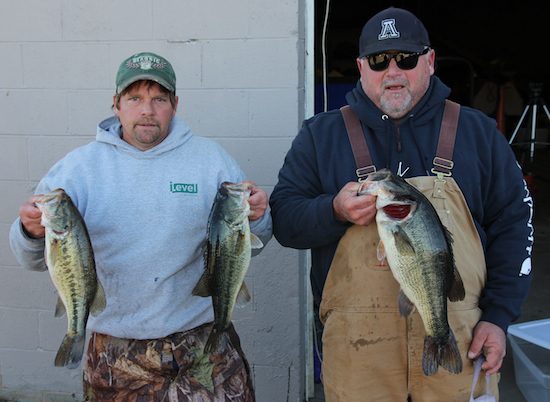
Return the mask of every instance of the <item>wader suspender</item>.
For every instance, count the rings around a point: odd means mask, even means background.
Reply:
[[[451,176],[451,171],[454,165],[452,158],[460,109],[460,105],[450,100],[446,100],[445,105],[436,154],[433,160],[434,167],[430,170],[439,177],[446,176]],[[360,120],[348,104],[340,108],[352,148],[357,167],[356,171],[359,181],[363,181],[369,173],[377,171],[372,161],[366,141]]]

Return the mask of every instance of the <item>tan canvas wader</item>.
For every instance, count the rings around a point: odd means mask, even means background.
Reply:
[[[435,207],[443,223],[452,234],[455,261],[464,283],[466,294],[464,301],[448,303],[448,319],[460,349],[464,367],[461,375],[451,374],[441,367],[435,375],[425,376],[422,370],[422,360],[425,332],[421,318],[416,311],[406,318],[399,315],[398,304],[399,286],[385,261],[378,261],[376,250],[379,240],[376,224],[350,227],[339,242],[324,288],[320,310],[320,318],[324,324],[322,376],[326,402],[406,402],[409,395],[413,402],[468,402],[473,375],[473,364],[467,357],[473,330],[481,315],[478,299],[486,280],[485,259],[478,234],[463,196],[455,181],[448,176],[443,179],[425,176],[407,180],[426,196]],[[485,383],[483,378],[477,385],[476,396],[484,393]],[[491,381],[494,395],[498,395],[497,377]]]

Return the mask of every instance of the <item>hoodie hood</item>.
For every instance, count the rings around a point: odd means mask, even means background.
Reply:
[[[450,93],[450,88],[445,85],[438,77],[432,76],[430,80],[430,84],[425,94],[409,113],[403,119],[414,117],[416,124],[420,124],[433,118],[434,114],[438,112],[439,108],[433,106],[441,106]],[[358,80],[356,87],[346,95],[346,100],[363,123],[376,131],[382,130],[385,125],[384,121],[386,120],[385,115],[372,101],[365,93],[362,88],[360,80]]]
[[[150,149],[143,151],[133,146],[122,139],[121,126],[119,120],[116,116],[112,116],[99,123],[97,128],[96,139],[98,142],[105,143],[115,146],[121,151],[139,159],[150,158],[156,157],[172,150],[186,143],[193,135],[190,129],[184,121],[175,117],[173,118],[169,128],[169,134],[161,143]]]

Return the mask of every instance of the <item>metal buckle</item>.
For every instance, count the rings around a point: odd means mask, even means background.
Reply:
[[[449,177],[452,175],[451,171],[454,166],[454,161],[435,156],[433,162],[434,168],[431,169],[431,172],[437,175],[441,181],[444,177]],[[442,171],[436,168],[442,169]]]
[[[372,173],[376,172],[376,167],[373,165],[369,165],[371,166],[368,166],[356,169],[356,173],[359,182],[362,182],[366,180],[368,175]]]
[[[435,168],[432,168],[431,171],[433,174],[437,175],[438,180],[443,180],[444,182],[444,177],[449,177],[453,174],[450,172],[448,172],[448,173],[435,170]]]

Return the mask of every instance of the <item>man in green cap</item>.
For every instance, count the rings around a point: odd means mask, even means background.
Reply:
[[[47,269],[44,258],[45,230],[41,223],[41,213],[34,203],[37,196],[62,187],[72,199],[85,221],[93,247],[98,278],[105,290],[106,307],[99,315],[89,317],[87,327],[91,335],[84,361],[84,396],[86,401],[162,401],[255,401],[248,364],[240,346],[239,338],[232,327],[224,334],[225,340],[213,354],[203,354],[203,348],[211,331],[214,315],[210,298],[194,296],[192,292],[204,270],[203,250],[210,210],[220,184],[225,181],[242,182],[246,177],[233,158],[214,141],[194,135],[184,121],[175,117],[178,101],[176,94],[176,76],[170,63],[161,56],[147,52],[133,55],[122,62],[116,77],[116,90],[113,100],[114,115],[98,124],[96,140],[71,152],[53,166],[39,183],[33,196],[23,204],[10,232],[11,247],[21,265],[32,270],[43,271]],[[267,193],[254,185],[249,200],[251,212],[249,218],[251,230],[266,244],[271,236],[271,218],[267,210]]]

